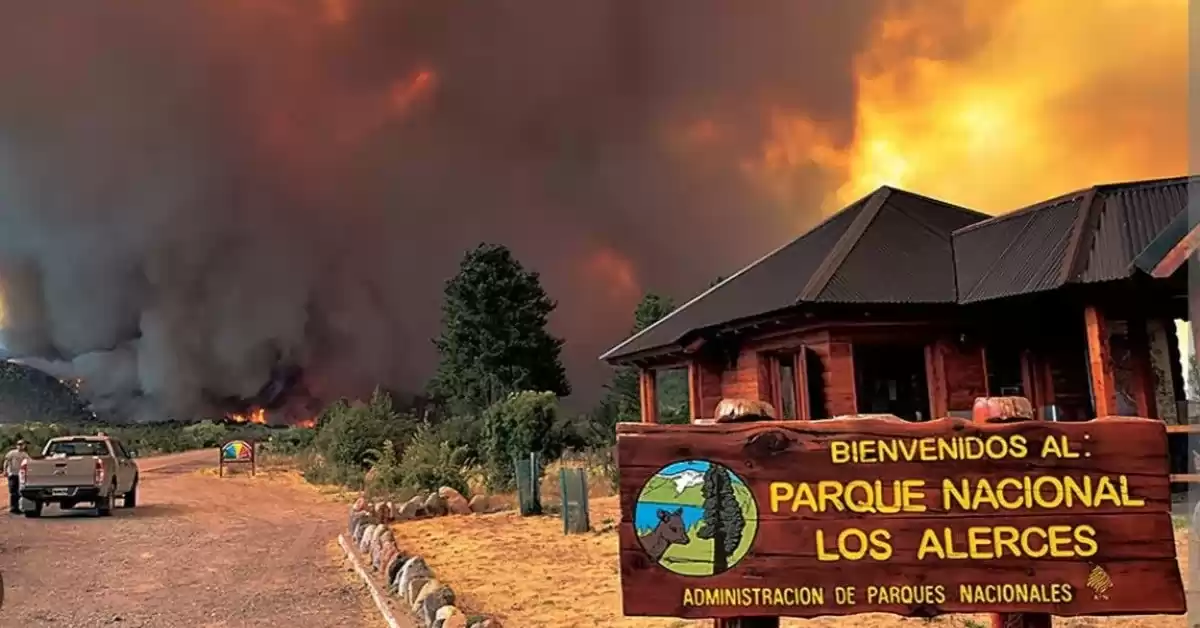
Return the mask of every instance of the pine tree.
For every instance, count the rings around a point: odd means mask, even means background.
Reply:
[[[719,574],[729,569],[729,560],[740,544],[745,526],[745,521],[733,487],[733,482],[727,469],[722,466],[710,463],[703,480],[702,494],[704,498],[702,526],[698,533],[699,538],[713,540],[713,575]]]
[[[477,413],[512,393],[527,390],[551,392],[560,396],[570,394],[570,386],[560,359],[563,340],[551,335],[546,329],[547,319],[556,306],[541,286],[538,273],[525,270],[505,246],[482,244],[464,255],[457,274],[446,283],[441,333],[434,342],[440,356],[437,374],[431,385],[431,392],[447,401],[453,410],[460,413]]]

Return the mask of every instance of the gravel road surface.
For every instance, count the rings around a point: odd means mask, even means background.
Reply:
[[[132,510],[116,509],[111,518],[97,518],[91,510],[62,511],[50,506],[41,520],[0,514],[0,569],[6,589],[0,615],[0,628],[44,627],[83,628],[92,626],[218,628],[270,626],[274,628],[357,628],[377,625],[369,618],[366,588],[346,574],[333,541],[345,523],[346,506],[326,499],[304,484],[280,477],[217,477],[202,470],[215,466],[216,449],[139,460],[141,479],[138,506]]]

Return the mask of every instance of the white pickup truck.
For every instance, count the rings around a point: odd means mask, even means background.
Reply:
[[[40,517],[45,503],[56,503],[63,509],[73,508],[80,503],[92,503],[100,516],[109,516],[118,498],[122,498],[124,507],[132,509],[137,503],[138,468],[131,455],[117,439],[106,436],[70,436],[51,439],[44,448],[41,456],[24,461],[19,470],[19,490],[21,498],[21,509],[26,517]]]

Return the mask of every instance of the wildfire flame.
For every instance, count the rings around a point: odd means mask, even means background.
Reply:
[[[265,409],[260,408],[252,411],[246,414],[230,414],[227,418],[231,421],[238,423],[252,423],[265,425],[267,422],[266,420]]]
[[[267,425],[266,410],[262,408],[259,408],[244,414],[236,413],[227,415],[227,420],[237,423],[250,423],[254,424]],[[316,419],[312,417],[307,418],[295,421],[289,421],[288,424],[294,427],[309,428],[314,428],[316,424]]]
[[[1187,88],[1188,4],[1183,0],[1095,0],[1082,12],[1076,4],[1038,0],[965,0],[953,16],[946,15],[942,3],[896,3],[854,65],[858,96],[852,142],[839,141],[828,127],[800,112],[776,109],[770,117],[772,133],[760,154],[744,165],[747,172],[781,203],[793,207],[804,195],[803,171],[816,169],[834,178],[836,190],[825,199],[825,212],[833,211],[883,185],[896,186],[986,211],[1003,212],[1075,189],[1106,182],[1177,175],[1187,170]]]

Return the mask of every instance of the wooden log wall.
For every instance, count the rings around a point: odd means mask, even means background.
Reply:
[[[987,370],[984,349],[975,343],[967,344],[939,338],[927,350],[927,373],[931,378],[931,396],[931,409],[935,417],[944,416],[950,412],[970,412],[977,397],[988,397]],[[945,382],[943,387],[938,381]]]
[[[691,419],[705,418],[714,416],[717,406],[722,398],[722,373],[718,364],[709,359],[698,357],[688,363],[689,405]]]

